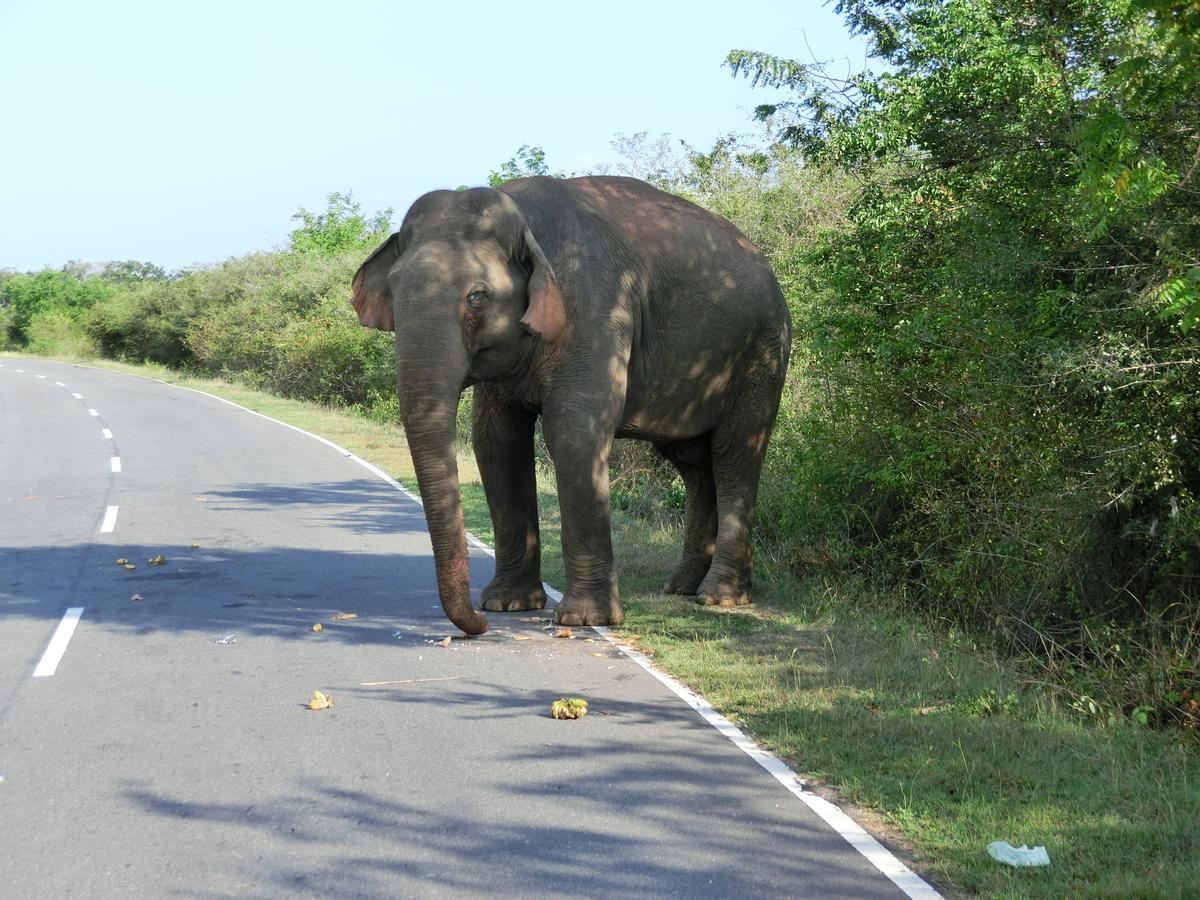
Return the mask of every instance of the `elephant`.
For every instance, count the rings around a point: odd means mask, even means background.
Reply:
[[[535,468],[535,427],[539,417],[556,478],[567,585],[553,620],[563,625],[616,625],[624,621],[611,542],[608,460],[615,437],[649,440],[679,471],[687,491],[682,557],[663,589],[711,605],[736,606],[750,603],[752,522],[760,473],[782,393],[791,345],[791,320],[781,289],[766,259],[732,223],[636,178],[600,176],[557,178],[539,176],[510,181],[497,187],[431,191],[414,202],[398,230],[374,250],[353,276],[352,302],[362,325],[393,332],[399,405],[429,528],[440,597],[446,616],[468,636],[487,631],[487,617],[472,606],[463,513],[455,450],[457,405],[461,392],[473,386],[472,442],[493,525],[496,568],[480,599],[483,611],[512,611],[544,608]]]

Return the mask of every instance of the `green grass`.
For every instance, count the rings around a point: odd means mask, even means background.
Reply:
[[[619,513],[614,516],[614,541],[628,617],[623,636],[653,653],[658,665],[706,696],[724,713],[808,778],[833,789],[943,889],[995,897],[1187,897],[1200,891],[1200,756],[1190,735],[1085,720],[1069,708],[1054,688],[1037,684],[1012,662],[995,657],[952,630],[938,631],[880,601],[863,585],[796,581],[760,562],[753,609],[729,612],[706,609],[655,592],[676,559],[677,529]],[[96,365],[208,391],[333,440],[385,469],[411,488],[415,481],[401,430],[313,404],[286,400],[225,382],[187,377],[164,369],[101,362]],[[563,575],[553,477],[539,474],[545,578],[561,586]],[[1053,864],[1046,870],[1015,870],[991,861],[984,847],[997,839],[1046,846]],[[459,460],[468,528],[486,541],[491,535],[486,504],[469,448]]]

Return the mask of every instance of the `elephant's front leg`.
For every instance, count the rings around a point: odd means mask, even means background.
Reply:
[[[608,464],[613,438],[613,432],[594,420],[555,417],[544,419],[544,431],[555,466],[561,517],[561,535],[567,582],[563,600],[555,614],[555,621],[564,625],[617,625],[624,621],[620,604],[611,543]]]
[[[491,611],[512,611],[544,608],[547,600],[541,581],[537,495],[533,437],[536,414],[502,404],[481,386],[474,393],[473,444],[492,519],[496,552],[496,574],[481,594],[482,608]]]

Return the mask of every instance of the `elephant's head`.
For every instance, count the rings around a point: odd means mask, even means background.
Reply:
[[[398,231],[374,251],[354,276],[352,302],[363,325],[394,331],[398,390],[402,418],[417,475],[433,547],[441,602],[449,620],[470,635],[487,631],[487,619],[471,606],[467,550],[455,452],[455,413],[460,392],[471,383],[502,379],[528,364],[536,338],[557,341],[566,324],[562,298],[553,271],[515,202],[504,192],[483,188],[459,192],[437,191],[417,199]]]

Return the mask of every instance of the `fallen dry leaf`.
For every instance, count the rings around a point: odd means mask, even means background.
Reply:
[[[128,559],[124,558],[119,558],[114,562],[118,565],[122,565],[123,566],[128,564]]]
[[[145,599],[142,595],[136,593],[131,596],[130,601],[142,601]]]
[[[332,695],[328,695],[316,690],[312,691],[312,697],[306,707],[311,710],[320,710],[330,708],[334,706]]]
[[[552,702],[550,709],[551,717],[557,719],[573,719],[580,718],[586,715],[588,705],[586,700],[579,698],[563,698]]]
[[[928,715],[932,713],[937,712],[942,709],[942,707],[936,706],[926,706],[915,709],[914,712],[918,715]]]
[[[332,616],[332,621],[339,621],[356,619],[358,617],[357,613],[339,613]]]
[[[161,553],[148,560],[149,564],[155,566],[162,566],[167,562],[167,558]]]
[[[134,570],[137,568],[135,564],[125,563],[123,566],[124,569],[130,571]]]
[[[193,543],[189,545],[191,549],[198,549],[201,545],[197,543]]]
[[[556,630],[553,635],[554,638],[573,638],[573,631],[568,627],[564,627]]]
[[[514,640],[521,641],[532,640],[532,637],[530,635],[520,634],[516,634],[512,636]]]
[[[317,623],[312,626],[312,632],[320,633],[323,629],[323,625],[321,623]]]
[[[599,652],[591,652],[591,656],[605,658],[609,655],[607,653]]]
[[[443,640],[436,642],[437,645],[446,648],[450,647],[452,640],[452,636],[446,636]]]
[[[195,496],[193,499],[198,502],[205,502],[207,501],[207,497],[203,496]]]

